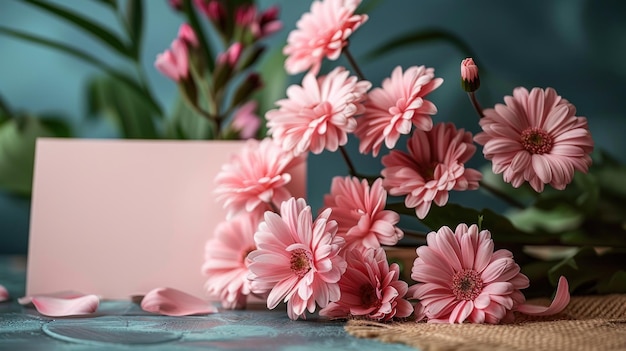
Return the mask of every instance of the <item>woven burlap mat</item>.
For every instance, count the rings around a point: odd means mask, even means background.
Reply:
[[[535,351],[544,350],[548,351],[561,350],[581,351],[600,350],[626,350],[626,294],[615,295],[572,297],[570,304],[561,314],[550,317],[535,318],[519,315],[514,324],[500,325],[470,324],[437,324],[409,321],[386,324],[360,320],[349,320],[345,328],[348,333],[356,337],[371,338],[386,342],[403,343],[424,351],[440,351],[457,350],[461,351],[480,350],[530,350]],[[531,301],[537,304],[547,304],[548,301]]]

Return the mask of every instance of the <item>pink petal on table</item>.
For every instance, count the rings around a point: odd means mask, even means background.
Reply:
[[[99,297],[95,295],[77,295],[73,292],[63,292],[44,295],[40,295],[28,296],[18,299],[18,303],[25,305],[32,303],[35,307],[37,311],[43,315],[51,317],[57,317],[83,315],[94,313],[97,309],[99,305]]]
[[[0,302],[5,301],[9,299],[9,294],[6,288],[2,285],[0,285]]]
[[[147,293],[143,298],[141,304],[142,309],[148,312],[157,313],[170,316],[181,316],[213,313],[217,312],[217,308],[207,301],[201,299],[176,289],[170,288],[157,288]]]
[[[34,297],[43,296],[52,298],[71,299],[79,297],[85,296],[86,294],[74,291],[59,291],[61,292],[56,292],[44,294],[32,295],[21,297],[17,300],[20,305],[26,305],[31,304]]]
[[[544,316],[556,314],[562,311],[566,308],[569,303],[570,299],[569,288],[568,283],[565,277],[561,276],[559,280],[556,293],[553,301],[549,307],[526,304],[519,305],[516,309],[519,312],[529,315],[540,316]]]

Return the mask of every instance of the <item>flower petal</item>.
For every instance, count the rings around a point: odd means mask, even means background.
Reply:
[[[83,315],[94,313],[97,309],[99,305],[99,297],[95,295],[86,295],[73,292],[60,292],[46,295],[42,295],[26,296],[18,299],[19,304],[24,305],[33,304],[37,311],[43,315],[51,317],[57,317]]]
[[[145,311],[153,313],[157,313],[170,316],[181,316],[213,313],[217,312],[217,308],[206,301],[176,289],[170,288],[156,288],[147,293],[143,298],[141,304],[141,308]]]
[[[529,315],[540,316],[544,316],[551,315],[559,313],[565,309],[569,303],[570,300],[569,287],[568,283],[565,277],[561,276],[558,283],[557,290],[555,297],[550,306],[541,306],[526,304],[522,304],[516,307],[516,311]]]

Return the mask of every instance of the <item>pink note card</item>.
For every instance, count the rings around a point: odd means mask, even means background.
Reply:
[[[65,139],[43,139],[37,142],[34,174],[26,289],[27,295],[39,294],[70,290],[101,295],[104,299],[127,299],[132,295],[144,294],[156,287],[169,287],[176,288],[203,298],[205,277],[201,273],[205,245],[217,224],[225,219],[225,212],[215,200],[213,179],[224,163],[244,145],[240,141],[156,141]],[[306,163],[302,163],[292,174],[291,193],[297,197],[306,197]]]

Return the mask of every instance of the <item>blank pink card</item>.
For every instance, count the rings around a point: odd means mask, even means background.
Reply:
[[[133,295],[140,295],[158,287],[172,287],[203,298],[205,277],[201,273],[206,241],[210,238],[216,225],[225,219],[225,212],[215,200],[213,179],[224,163],[242,147],[243,143],[234,141],[147,141],[68,139],[43,139],[37,141],[32,201],[26,289],[27,296],[68,290],[96,294],[106,299],[127,299]],[[290,190],[295,197],[304,197],[306,189],[306,163],[293,170]]]

